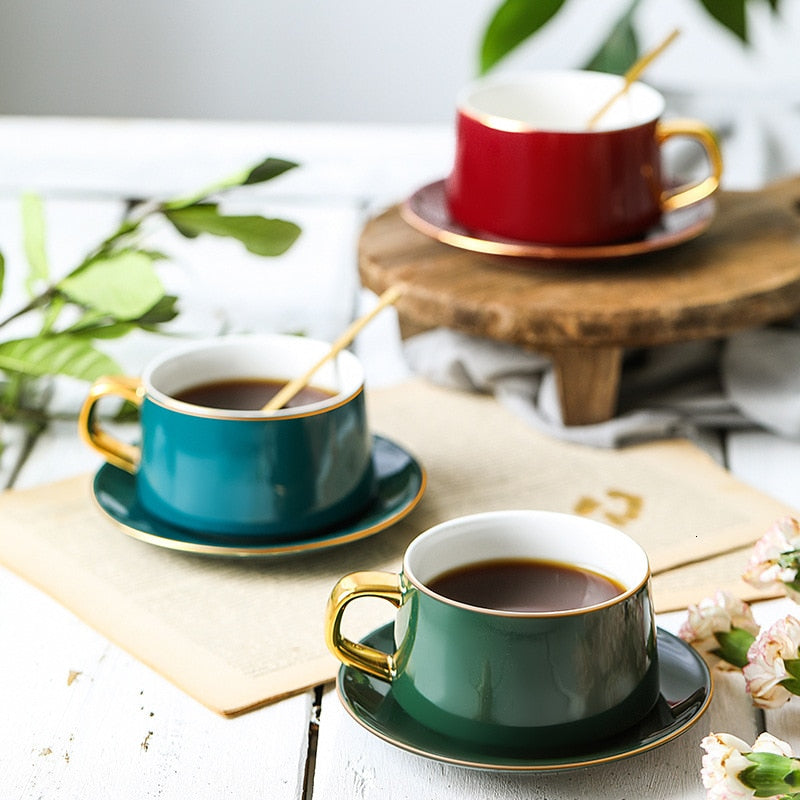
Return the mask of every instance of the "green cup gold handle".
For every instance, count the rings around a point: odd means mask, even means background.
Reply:
[[[386,681],[391,682],[396,673],[396,663],[395,654],[390,655],[373,648],[348,639],[341,633],[341,623],[346,606],[355,599],[367,596],[385,599],[397,607],[401,605],[404,595],[399,574],[376,571],[363,571],[349,574],[338,581],[332,591],[327,605],[325,624],[326,643],[333,654],[343,663]]]
[[[709,162],[710,174],[698,182],[662,192],[660,203],[663,212],[673,211],[699,201],[709,196],[719,187],[723,168],[722,156],[716,138],[711,129],[699,121],[688,119],[676,119],[658,123],[656,134],[660,146],[668,139],[675,137],[686,137],[696,140],[704,149]]]
[[[138,378],[124,376],[100,377],[92,385],[80,412],[78,423],[80,436],[88,445],[103,455],[107,462],[132,474],[136,472],[140,458],[140,448],[120,440],[103,429],[94,418],[95,408],[100,399],[107,396],[117,396],[140,407],[144,398],[144,387]]]

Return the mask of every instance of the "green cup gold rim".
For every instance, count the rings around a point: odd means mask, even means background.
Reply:
[[[548,619],[578,616],[595,612],[622,603],[646,589],[651,577],[649,562],[643,548],[630,537],[619,530],[596,520],[560,512],[533,510],[506,510],[485,512],[452,519],[434,526],[418,536],[409,546],[404,554],[401,574],[407,590],[409,585],[428,597],[451,607],[486,616],[511,618]],[[608,577],[625,587],[624,591],[601,603],[554,611],[515,611],[489,608],[465,603],[435,592],[426,584],[449,569],[497,557],[464,558],[423,578],[417,575],[412,562],[418,550],[430,541],[435,542],[447,528],[452,528],[454,537],[461,537],[463,533],[455,531],[464,526],[473,523],[498,524],[534,518],[557,525],[567,522],[603,533],[629,549],[631,554],[639,559],[639,577],[634,580],[625,580],[611,570],[600,568],[589,560],[564,557],[556,559],[542,557],[534,553],[508,556],[555,561],[577,567],[587,569]],[[486,534],[475,534],[480,537]]]

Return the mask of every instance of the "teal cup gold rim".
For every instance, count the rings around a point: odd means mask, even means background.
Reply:
[[[305,417],[326,412],[347,403],[364,388],[364,373],[359,361],[350,351],[343,351],[327,369],[324,364],[311,380],[311,384],[333,392],[330,398],[299,407],[286,407],[273,411],[211,408],[177,400],[173,395],[193,384],[240,378],[264,378],[287,381],[303,371],[303,365],[310,366],[313,358],[321,358],[330,347],[329,343],[297,336],[250,336],[222,337],[208,341],[187,344],[167,351],[148,364],[142,372],[141,380],[146,396],[156,404],[185,414],[212,419],[248,420],[283,419]],[[213,359],[209,359],[210,352],[215,354]]]
[[[136,493],[142,507],[157,518],[186,530],[290,540],[339,524],[361,512],[374,498],[375,481],[365,399],[363,368],[356,356],[346,350],[319,368],[311,383],[332,395],[318,402],[272,412],[210,408],[176,400],[175,395],[198,384],[240,379],[264,379],[286,381],[302,374],[331,348],[328,342],[290,335],[241,335],[194,341],[165,351],[146,366],[140,377],[110,376],[94,381],[79,416],[79,432],[86,443],[102,454],[106,461],[136,476]],[[140,443],[125,442],[106,430],[96,417],[98,402],[109,395],[133,402],[139,409]]]
[[[486,747],[510,747],[540,753],[609,736],[633,726],[651,710],[659,696],[657,635],[650,593],[650,572],[646,554],[632,538],[606,524],[574,515],[534,510],[509,510],[475,514],[441,523],[418,536],[407,548],[400,573],[358,572],[342,577],[332,591],[326,613],[326,635],[329,649],[346,665],[391,683],[394,700],[415,720],[437,732]],[[443,573],[461,566],[503,558],[525,558],[566,563],[604,574],[625,589],[610,601],[563,611],[500,611],[457,602],[431,590],[428,583]],[[394,653],[383,653],[346,638],[340,631],[344,612],[351,601],[367,596],[384,598],[397,607],[394,623]]]

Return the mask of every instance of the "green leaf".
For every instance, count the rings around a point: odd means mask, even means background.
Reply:
[[[69,334],[90,340],[96,339],[107,340],[120,338],[128,334],[138,326],[124,322],[118,322],[111,324],[105,324],[94,327],[85,327],[74,330],[70,329]]]
[[[800,659],[784,659],[784,666],[791,677],[785,679],[781,681],[781,685],[785,687],[790,692],[796,695],[800,695]]]
[[[49,281],[49,269],[45,246],[45,227],[43,205],[40,196],[30,193],[25,193],[22,197],[21,208],[22,212],[23,234],[24,248],[29,268],[25,284],[29,293],[33,295],[37,283]]]
[[[800,564],[800,551],[796,549],[780,552],[777,558],[777,563],[782,567],[797,568]]]
[[[140,418],[140,407],[134,404],[129,401],[125,400],[114,415],[113,420],[118,423],[135,422]]]
[[[504,0],[493,15],[485,31],[481,42],[479,67],[480,73],[484,74],[519,45],[542,28],[564,5],[565,0]]]
[[[5,271],[5,259],[2,252],[0,252],[0,295],[1,297],[4,289]]]
[[[177,308],[178,298],[173,295],[164,295],[156,304],[139,317],[123,322],[104,312],[93,309],[88,310],[74,323],[64,331],[67,333],[98,338],[116,338],[125,332],[130,331],[137,327],[145,329],[154,329],[159,325],[175,318],[179,313]]]
[[[755,638],[752,633],[744,629],[734,627],[728,632],[718,632],[713,635],[721,646],[713,652],[724,660],[733,665],[740,668],[744,667],[748,662],[747,653],[750,645],[754,642]]]
[[[228,216],[220,214],[216,204],[197,204],[185,208],[166,210],[165,215],[181,234],[189,238],[194,238],[202,233],[235,238],[242,242],[249,252],[262,256],[278,256],[285,252],[294,242],[300,234],[300,228],[294,223],[278,219],[268,219],[256,215],[240,216]]]
[[[744,43],[748,42],[746,11],[746,0],[700,0],[701,4],[711,16],[740,39]]]
[[[173,295],[164,295],[155,305],[135,320],[136,324],[142,327],[146,327],[158,325],[172,320],[178,316],[179,312],[177,307],[178,301],[178,297]]]
[[[164,296],[164,288],[154,269],[150,256],[140,251],[123,251],[93,261],[80,271],[62,280],[56,287],[71,300],[87,308],[103,312],[119,320],[135,320],[154,307]]]
[[[638,39],[633,24],[633,14],[640,0],[633,0],[627,11],[622,15],[598,50],[585,66],[586,69],[622,75],[630,68],[639,56],[639,50]]]
[[[740,781],[746,786],[755,790],[755,797],[766,797],[791,795],[798,784],[798,764],[796,760],[788,757],[766,752],[751,752],[744,755],[754,765],[741,771],[738,776]]]
[[[796,695],[800,695],[800,680],[793,678],[787,678],[780,682],[783,687],[787,689],[791,694]]]
[[[299,165],[297,163],[278,158],[268,158],[255,166],[238,172],[186,197],[176,198],[163,203],[163,210],[173,210],[186,208],[201,203],[209,197],[220,192],[239,186],[261,183],[272,179]]]
[[[50,333],[54,327],[57,320],[62,310],[65,306],[67,301],[63,296],[58,295],[54,295],[48,304],[43,306],[43,320],[40,332],[40,336]]]
[[[248,185],[260,183],[268,181],[298,166],[297,163],[278,158],[271,157],[266,159],[251,169],[242,182],[242,185]]]
[[[795,678],[800,679],[800,659],[784,659],[784,665],[788,673]]]
[[[125,335],[135,328],[136,324],[132,322],[120,322],[110,318],[107,314],[90,309],[83,314],[73,325],[63,331],[62,334],[91,339],[114,339]]]
[[[88,339],[61,334],[56,336],[38,337],[13,340],[0,343],[0,370],[32,377],[41,377],[47,375],[64,375],[83,380],[90,381],[107,374],[119,374],[121,370],[116,362],[108,356],[95,349]]]

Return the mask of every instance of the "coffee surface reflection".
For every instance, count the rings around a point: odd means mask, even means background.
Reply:
[[[203,383],[189,387],[174,394],[176,400],[204,407],[233,410],[259,410],[283,388],[285,381],[253,378],[254,379],[236,379]],[[335,393],[313,386],[306,386],[287,402],[284,407],[293,408],[314,404],[331,398]]]
[[[561,562],[530,559],[511,558],[475,562],[446,571],[428,582],[428,586],[433,592],[463,604],[502,611],[537,613],[561,611],[588,607],[608,601],[626,591],[619,583],[597,572]]]

